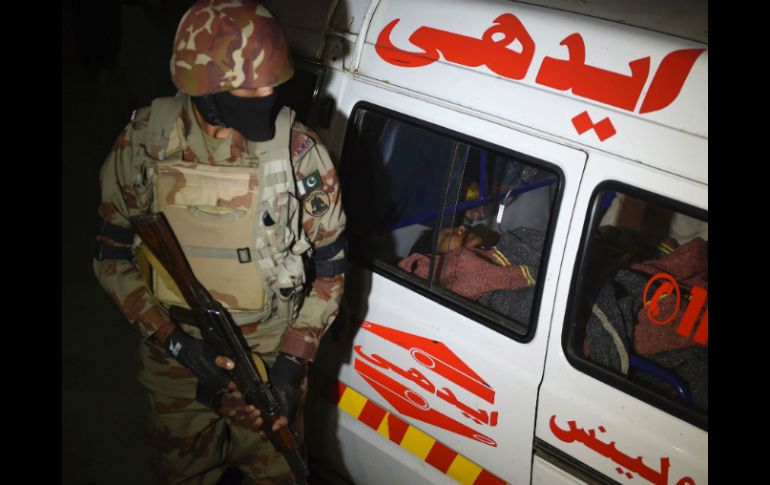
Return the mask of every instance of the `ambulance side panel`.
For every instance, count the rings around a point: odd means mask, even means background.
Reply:
[[[583,372],[568,361],[563,340],[564,327],[570,324],[567,306],[572,294],[574,278],[560,278],[557,293],[544,379],[540,391],[536,431],[537,442],[549,445],[607,476],[624,483],[634,477],[641,478],[640,471],[650,476],[661,477],[659,483],[708,483],[708,431]],[[577,199],[573,221],[566,247],[563,268],[564,274],[570,274],[575,266],[593,193],[599,184],[609,181],[620,182],[695,208],[707,210],[708,192],[707,186],[640,165],[596,153],[590,156]],[[603,444],[615,443],[613,448],[603,448]],[[597,439],[587,440],[585,435],[589,433]]]
[[[315,401],[311,423],[325,428],[322,433],[336,433],[338,448],[317,442],[315,451],[328,452],[323,458],[333,462],[336,458],[357,484],[394,483],[393,477],[402,477],[407,483],[442,483],[447,475],[463,483],[473,483],[482,473],[497,476],[495,483],[529,483],[537,391],[542,376],[551,310],[563,246],[572,209],[568,201],[574,200],[584,165],[585,153],[541,139],[394,91],[388,85],[364,78],[348,78],[344,73],[328,72],[330,86],[337,94],[338,109],[349,119],[358,103],[368,101],[390,111],[506,149],[531,156],[548,164],[559,174],[560,205],[554,208],[549,253],[554,257],[541,266],[542,293],[536,327],[531,342],[518,341],[415,291],[391,276],[357,267],[351,270],[347,292],[350,299],[359,291],[365,300],[364,313],[338,319],[334,330],[324,339],[317,366],[327,378],[335,376],[343,395]],[[416,363],[414,354],[362,326],[363,321],[416,337],[441,343],[493,390],[493,402],[482,400],[438,373]],[[476,430],[481,437],[477,439],[446,429],[431,418],[416,418],[396,409],[366,374],[358,370],[362,362],[409,389],[413,405],[422,405]],[[348,415],[359,413],[370,402],[410,425],[408,432],[420,437],[413,443],[404,443],[400,436],[394,438],[378,424],[380,434]],[[438,398],[439,390],[448,388],[460,400],[476,409],[497,414],[496,423],[488,425],[474,424],[443,398]],[[432,446],[443,446],[459,455],[443,473],[425,462],[429,453]],[[408,369],[418,369],[437,390],[433,395],[402,375]],[[366,457],[365,451],[374,448],[385,454],[375,461]],[[348,412],[338,407],[333,418],[328,417],[333,405],[345,406]],[[388,364],[373,367],[372,361]],[[386,466],[388,473],[380,475],[381,468]],[[320,429],[311,435],[323,436]],[[357,162],[343,159],[342,164]],[[356,203],[346,198],[347,205]]]

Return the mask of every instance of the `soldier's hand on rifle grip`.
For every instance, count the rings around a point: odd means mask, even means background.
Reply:
[[[228,374],[216,363],[225,364],[228,360],[217,355],[211,345],[204,341],[194,338],[178,326],[165,340],[164,347],[169,354],[177,359],[181,364],[189,369],[198,379],[200,385],[213,392],[217,392],[227,389],[234,389],[235,385]]]
[[[305,372],[306,367],[303,359],[284,353],[279,353],[274,364],[269,371],[270,383],[273,389],[275,396],[281,405],[280,415],[287,418],[287,424],[293,420],[295,416],[297,408],[299,396],[299,387]],[[278,420],[272,430],[276,430],[283,425]]]
[[[258,432],[263,439],[267,439],[266,433],[261,430],[263,423],[260,410],[254,406],[246,403],[244,400],[237,396],[229,393],[221,393],[217,411],[222,415],[227,417],[234,425],[250,429],[253,431]],[[217,366],[224,369],[232,370],[234,367],[234,362],[226,357],[221,356],[217,358]],[[273,423],[272,431],[276,431],[281,428],[288,426],[289,421],[286,417],[282,416]],[[231,390],[237,389],[233,382]],[[276,392],[276,398],[280,399]]]

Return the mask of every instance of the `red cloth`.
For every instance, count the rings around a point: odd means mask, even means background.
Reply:
[[[474,248],[459,247],[444,255],[437,255],[435,272],[439,275],[438,281],[441,285],[459,295],[474,300],[479,299],[482,294],[495,290],[523,288],[530,285],[518,265],[500,266],[494,256],[495,249],[485,250]],[[400,261],[398,265],[402,270],[412,273],[427,280],[430,263],[430,257],[423,254],[414,253]]]
[[[680,285],[689,288],[697,285],[707,290],[708,284],[708,243],[699,237],[697,237],[687,243],[674,249],[671,253],[658,259],[631,265],[632,270],[652,275],[663,272],[674,276]]]
[[[647,315],[647,310],[643,307],[639,310],[637,323],[634,328],[634,349],[640,356],[651,355],[661,352],[684,349],[696,345],[691,336],[686,337],[676,333],[689,301],[682,298],[679,310],[675,318],[667,324],[659,325],[652,322]],[[664,319],[671,315],[674,310],[676,299],[674,295],[660,300],[660,315],[664,317],[658,320]],[[696,322],[702,317],[702,310]]]

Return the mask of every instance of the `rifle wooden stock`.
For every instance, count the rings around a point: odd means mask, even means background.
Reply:
[[[275,447],[282,452],[293,472],[298,483],[306,484],[307,470],[298,448],[295,433],[288,425],[273,433],[272,426],[279,418],[280,406],[269,385],[258,371],[254,359],[262,359],[251,352],[243,336],[227,310],[215,300],[195,276],[164,214],[159,212],[130,218],[130,221],[143,242],[173,279],[190,309],[173,306],[169,308],[172,321],[193,324],[199,328],[204,339],[212,345],[218,354],[228,357],[235,363],[235,367],[230,373],[247,403],[251,404],[260,409],[263,422],[262,430],[266,433]],[[259,363],[265,368],[263,361]]]

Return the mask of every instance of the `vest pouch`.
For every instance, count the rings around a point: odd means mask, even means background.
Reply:
[[[257,256],[254,252],[257,220],[261,215],[258,210],[258,169],[250,167],[223,167],[175,161],[159,163],[155,172],[156,210],[164,212],[197,278],[222,305],[232,312],[261,312],[266,308],[265,283],[258,267]],[[166,285],[162,278],[154,273],[153,290],[158,299],[166,304],[185,305],[179,296]]]
[[[291,314],[291,309],[293,298],[293,293],[290,297],[285,297],[281,294],[280,290],[274,294],[274,302],[276,310],[276,314],[280,319],[288,321]],[[285,289],[282,290],[286,291]]]
[[[263,201],[261,205],[263,209],[263,228],[265,236],[265,241],[258,241],[257,243],[259,248],[261,242],[267,247],[274,248],[276,253],[283,253],[289,250],[290,246],[294,241],[291,232],[287,226],[288,220],[288,213],[291,197],[286,193],[279,193],[269,201]]]
[[[283,226],[283,232],[279,237],[283,242],[283,251],[273,256],[278,268],[278,285],[285,293],[290,291],[290,295],[287,299],[279,295],[276,300],[279,315],[291,322],[296,320],[304,298],[305,269],[303,254],[310,246],[299,224],[301,219],[297,217],[299,208],[299,204],[294,196],[289,194],[281,194],[279,201],[282,216],[286,222]]]
[[[275,308],[275,314],[280,318],[290,323],[290,324],[296,321],[301,307],[304,300],[304,294],[301,288],[293,289],[283,288],[283,292],[291,291],[288,297],[283,296],[280,289],[273,294],[273,304]]]

